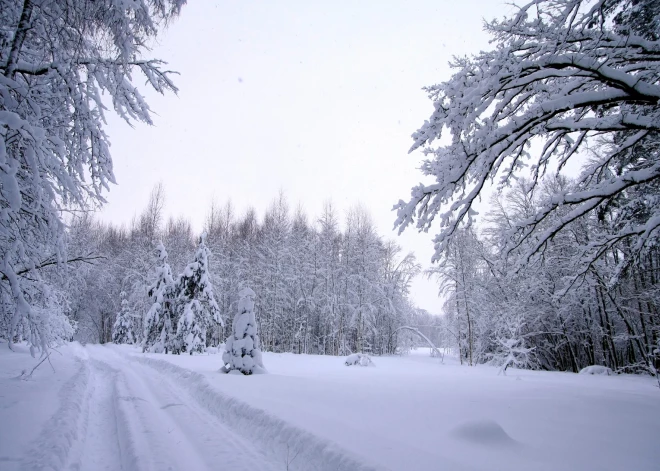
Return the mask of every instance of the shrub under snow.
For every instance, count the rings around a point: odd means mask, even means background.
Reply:
[[[579,374],[603,375],[609,376],[613,375],[613,371],[609,368],[601,365],[591,365],[580,370]]]
[[[348,356],[345,361],[345,365],[348,366],[356,365],[363,366],[375,366],[372,360],[368,355],[359,353],[355,353]]]

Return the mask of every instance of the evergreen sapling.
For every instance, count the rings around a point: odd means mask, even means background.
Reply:
[[[245,375],[258,374],[267,372],[263,366],[262,355],[260,348],[254,309],[255,292],[249,288],[244,288],[239,293],[238,311],[233,321],[232,329],[233,333],[227,338],[223,358],[224,365],[220,371],[225,373],[234,372],[239,372]]]

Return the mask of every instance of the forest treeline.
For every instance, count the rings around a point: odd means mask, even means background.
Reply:
[[[248,286],[256,292],[256,312],[263,349],[267,351],[342,355],[357,351],[379,354],[394,353],[408,334],[396,332],[403,325],[428,321],[429,315],[414,306],[409,297],[410,282],[421,270],[413,254],[404,254],[398,245],[379,236],[367,211],[359,206],[348,211],[343,221],[330,203],[326,204],[320,217],[312,221],[301,208],[292,211],[284,196],[280,194],[261,218],[253,208],[238,216],[230,202],[211,206],[204,224],[205,242],[209,252],[208,274],[225,327],[217,324],[208,334],[208,343],[217,345],[229,335],[240,289]],[[148,292],[158,274],[160,261],[156,249],[159,241],[167,251],[168,262],[175,280],[193,258],[200,237],[185,218],[163,220],[165,196],[161,185],[153,190],[148,207],[126,228],[100,222],[91,215],[73,219],[69,233],[70,252],[102,257],[68,270],[67,281],[68,315],[77,325],[76,339],[92,342],[110,342],[116,316],[122,309],[130,313],[138,342],[142,340],[145,316],[153,302]]]
[[[434,108],[414,134],[411,152],[420,150],[422,182],[413,187],[409,197],[396,205],[399,230],[412,226],[422,231],[435,230],[435,272],[449,297],[445,311],[454,318],[453,332],[469,364],[504,355],[504,363],[573,371],[590,364],[603,364],[617,371],[656,372],[660,355],[659,271],[660,205],[660,3],[656,0],[530,0],[514,7],[506,17],[486,22],[484,28],[491,38],[491,48],[451,61],[452,76],[425,89]],[[493,193],[497,195],[486,210],[481,209]]]
[[[599,258],[584,266],[584,245],[604,233],[610,232],[618,221],[606,214],[595,212],[588,217],[571,223],[547,243],[540,256],[532,258],[523,265],[521,261],[531,242],[518,235],[517,248],[509,250],[511,229],[537,212],[558,191],[569,191],[578,184],[564,177],[554,177],[533,188],[529,180],[521,179],[508,192],[493,196],[485,222],[480,228],[462,228],[447,246],[444,259],[430,271],[440,283],[445,296],[442,343],[459,345],[463,360],[469,364],[493,361],[500,364],[510,352],[524,367],[577,372],[588,365],[606,365],[615,371],[656,373],[659,355],[660,318],[657,305],[659,289],[660,254],[656,248],[649,250],[634,263],[627,264],[622,270],[622,262],[633,257],[632,243],[622,243],[605,251]],[[564,218],[571,208],[565,208],[543,223],[550,226],[555,218]]]

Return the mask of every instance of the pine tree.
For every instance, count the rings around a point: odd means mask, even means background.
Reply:
[[[120,295],[121,299],[121,310],[117,317],[113,326],[112,337],[113,343],[120,344],[131,344],[135,343],[135,336],[133,331],[134,329],[132,316],[130,312],[129,303],[126,297],[126,293],[122,291]]]
[[[188,264],[178,281],[177,286],[178,293],[176,307],[178,318],[176,334],[172,349],[178,352],[201,353],[206,349],[207,335],[212,328],[224,325],[215,297],[208,269],[208,261],[209,251],[206,245],[206,233],[201,235],[194,261]]]
[[[231,336],[227,338],[223,358],[224,365],[221,371],[224,372],[238,371],[246,375],[257,373],[265,373],[266,371],[263,365],[262,356],[259,343],[259,337],[257,333],[257,327],[254,310],[254,302],[255,294],[253,290],[249,288],[244,288],[239,293],[238,312],[233,321],[233,332]]]
[[[161,265],[156,270],[156,281],[149,290],[148,294],[152,300],[152,304],[145,318],[144,325],[143,351],[149,351],[159,353],[167,350],[171,343],[172,329],[172,318],[173,299],[175,291],[175,287],[168,261],[168,254],[163,244],[159,242],[156,248],[156,252]]]

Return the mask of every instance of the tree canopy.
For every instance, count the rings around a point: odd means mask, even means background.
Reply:
[[[49,341],[53,322],[67,324],[61,316],[56,319],[51,315],[55,311],[45,294],[45,282],[39,274],[41,268],[67,261],[66,240],[62,215],[69,211],[89,208],[104,202],[103,192],[115,181],[107,136],[104,131],[105,113],[109,104],[127,122],[141,121],[151,123],[151,110],[136,85],[137,71],[144,76],[149,87],[161,93],[177,90],[161,60],[144,58],[143,54],[162,26],[178,15],[185,0],[140,0],[129,2],[114,0],[85,1],[27,0],[0,0],[0,263],[3,311],[0,325],[5,325],[9,340],[19,336],[44,349]],[[40,308],[48,308],[39,315]]]
[[[477,213],[474,205],[493,183],[499,191],[524,175],[530,178],[530,191],[535,191],[544,175],[561,172],[572,159],[585,163],[576,185],[549,194],[535,212],[508,229],[508,252],[524,245],[522,264],[544,251],[549,240],[574,220],[594,215],[614,222],[581,245],[581,272],[613,246],[627,242],[633,249],[621,268],[656,243],[660,221],[660,205],[658,199],[660,127],[660,22],[660,2],[653,0],[535,0],[522,7],[512,17],[487,23],[484,28],[493,36],[494,49],[471,57],[456,58],[451,65],[457,71],[449,80],[425,89],[435,105],[432,115],[414,135],[411,151],[421,149],[426,157],[421,166],[422,173],[435,181],[414,187],[409,200],[397,203],[397,225],[401,231],[411,224],[426,232],[438,218],[440,231],[435,240],[435,260],[443,258],[449,242],[462,224],[471,225]],[[447,133],[447,144],[440,140]]]

